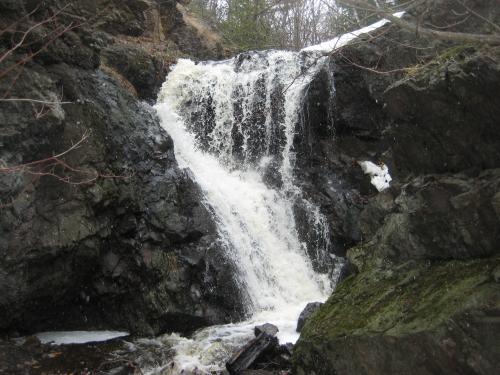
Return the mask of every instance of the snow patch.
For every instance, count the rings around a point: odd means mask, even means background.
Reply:
[[[93,342],[102,342],[121,337],[129,336],[129,332],[111,331],[55,331],[51,332],[43,332],[34,334],[40,341],[42,344],[46,344],[50,343],[54,345],[79,344],[83,344]]]
[[[361,35],[374,31],[379,28],[390,22],[388,19],[383,19],[375,23],[360,29],[341,35],[335,38],[325,42],[315,45],[307,47],[301,50],[301,52],[330,52],[343,46],[344,46],[354,39]],[[405,12],[398,12],[393,14],[393,16],[400,18],[404,15]]]
[[[358,162],[364,173],[371,176],[371,182],[377,189],[380,192],[388,188],[392,179],[389,173],[387,165],[383,164],[377,165],[370,161],[362,161]]]

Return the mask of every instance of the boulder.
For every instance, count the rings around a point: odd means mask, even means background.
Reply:
[[[276,336],[279,330],[275,325],[269,323],[265,323],[265,324],[257,326],[255,326],[254,331],[256,337],[260,335],[261,333],[265,333],[272,336]]]
[[[296,331],[301,332],[306,322],[308,321],[312,314],[313,314],[324,304],[319,302],[314,302],[312,303],[308,303],[301,313],[298,319]]]
[[[379,258],[371,259],[359,275],[350,277],[340,284],[329,300],[325,303],[304,328],[294,350],[293,359],[294,373],[299,375],[343,373],[348,374],[394,374],[398,373],[426,375],[445,373],[494,375],[500,364],[498,348],[496,344],[500,330],[498,284],[494,282],[493,273],[500,263],[500,257],[462,261],[411,261],[397,266]],[[364,259],[370,259],[368,251],[360,249]]]
[[[500,240],[500,221],[495,211],[494,204],[495,197],[500,188],[500,169],[483,171],[479,176],[472,178],[462,175],[429,175],[418,177],[407,183],[370,201],[360,215],[360,226],[364,237],[377,239],[365,245],[385,257],[399,262],[411,259],[466,259],[491,256],[498,253],[498,244]]]
[[[458,46],[446,51],[440,59],[430,63],[427,68],[396,82],[389,87],[384,95],[387,113],[394,120],[385,133],[393,158],[394,171],[400,176],[406,176],[410,174],[455,173],[461,171],[478,171],[482,169],[495,168],[500,165],[500,157],[497,151],[500,147],[500,135],[495,119],[500,116],[500,109],[492,97],[500,86],[500,68],[496,62],[500,57],[500,49],[478,51]]]

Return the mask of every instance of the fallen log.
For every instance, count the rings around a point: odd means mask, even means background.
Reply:
[[[256,362],[259,357],[270,351],[278,346],[279,342],[276,336],[278,329],[271,329],[268,325],[265,329],[256,329],[257,338],[253,339],[246,345],[231,357],[231,358],[226,364],[227,369],[231,375],[238,375],[245,370],[246,370]]]

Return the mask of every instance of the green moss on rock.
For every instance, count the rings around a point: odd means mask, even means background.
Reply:
[[[488,297],[487,281],[491,279],[494,266],[500,264],[499,257],[493,260],[487,259],[464,262],[458,261],[432,263],[426,262],[409,262],[394,268],[390,271],[373,267],[356,276],[352,276],[343,282],[325,305],[304,328],[303,337],[313,337],[319,335],[339,336],[355,334],[367,334],[384,332],[390,334],[402,334],[432,328],[454,313],[475,305],[478,301]]]
[[[447,331],[455,325],[465,325],[472,332],[474,325],[484,330],[484,324],[492,326],[486,331],[499,332],[500,289],[493,276],[494,270],[500,263],[500,257],[463,261],[434,262],[424,261],[413,261],[395,265],[365,253],[366,260],[361,273],[344,280],[328,301],[306,324],[303,330],[294,355],[295,368],[298,374],[324,374],[395,373],[390,366],[402,362],[397,371],[410,371],[407,373],[436,373],[426,372],[416,365],[412,365],[412,354],[408,353],[408,345],[417,350],[422,351],[427,348],[435,353],[423,359],[415,357],[416,364],[421,360],[431,363],[440,360],[443,340],[461,341],[449,353],[451,361],[458,364],[465,353],[483,345],[477,343],[490,338],[481,335],[471,343],[464,342],[470,334],[459,330],[452,335]],[[483,353],[486,368],[494,367],[488,357],[492,353]],[[478,314],[490,318],[472,322],[468,319]],[[366,249],[359,247],[354,249],[350,255],[363,253]],[[403,362],[410,367],[415,366],[420,370],[404,369]],[[486,370],[477,373],[491,373]]]

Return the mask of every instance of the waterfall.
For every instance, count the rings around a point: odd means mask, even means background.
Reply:
[[[257,323],[269,322],[278,325],[280,342],[296,341],[295,326],[299,313],[308,302],[325,300],[331,290],[333,265],[327,224],[318,207],[307,201],[294,182],[295,151],[294,140],[300,127],[300,113],[308,86],[327,58],[320,55],[281,51],[245,53],[227,61],[198,63],[185,59],[179,60],[163,85],[156,108],[163,126],[174,140],[176,156],[180,166],[189,169],[204,193],[205,203],[213,213],[227,255],[236,268],[239,285],[245,296],[244,302],[249,318],[246,322],[204,329],[188,340],[174,335],[169,337],[177,352],[176,366],[189,370],[195,367],[207,371],[217,371],[234,349],[252,335],[252,328]],[[300,238],[294,213],[294,206],[299,203],[305,208],[312,232],[318,238],[308,243]],[[318,273],[313,266],[313,261],[329,264],[330,272]],[[307,255],[314,254],[314,260]]]

